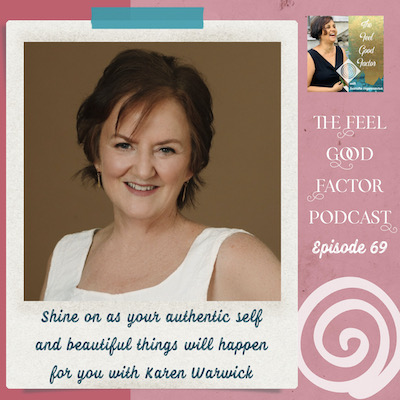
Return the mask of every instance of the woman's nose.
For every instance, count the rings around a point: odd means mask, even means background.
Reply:
[[[145,180],[150,178],[155,175],[155,170],[153,162],[153,158],[151,154],[143,151],[138,151],[135,155],[135,159],[132,167],[136,176],[141,179]]]

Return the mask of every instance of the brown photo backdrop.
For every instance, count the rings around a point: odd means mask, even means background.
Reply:
[[[106,66],[118,52],[131,48],[143,48],[182,58],[196,67],[204,75],[213,96],[216,133],[211,151],[210,164],[203,173],[206,183],[197,196],[198,207],[183,211],[189,218],[210,226],[221,226],[244,229],[252,233],[269,246],[276,255],[280,258],[280,148],[281,90],[280,43],[49,43],[25,43],[25,286],[25,300],[38,300],[45,274],[47,260],[58,240],[66,234],[108,225],[112,220],[112,207],[102,190],[84,186],[72,176],[85,165],[84,155],[76,140],[75,123],[76,113],[82,101],[90,94]]]

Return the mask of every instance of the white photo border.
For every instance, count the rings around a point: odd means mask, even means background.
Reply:
[[[6,184],[7,202],[7,294],[7,387],[28,389],[49,388],[174,388],[287,389],[297,387],[297,302],[298,296],[297,259],[297,201],[298,191],[297,187],[298,77],[297,64],[298,54],[297,21],[204,21],[204,29],[156,30],[92,30],[90,21],[9,21],[7,25],[6,60],[7,98]],[[281,42],[281,204],[282,296],[280,302],[213,302],[184,304],[186,310],[193,308],[200,312],[209,312],[222,309],[232,315],[254,309],[263,308],[263,331],[241,327],[223,328],[233,337],[256,340],[261,335],[269,341],[271,348],[267,358],[255,351],[240,364],[247,365],[251,362],[255,378],[250,380],[147,380],[142,379],[121,381],[91,380],[80,386],[74,379],[62,380],[52,385],[49,381],[49,374],[53,365],[88,369],[102,362],[104,355],[77,353],[66,358],[55,352],[38,353],[35,349],[35,342],[49,337],[56,338],[73,332],[77,338],[85,339],[84,326],[77,324],[66,329],[65,325],[51,326],[41,324],[40,320],[44,310],[67,310],[71,313],[82,313],[95,309],[110,314],[116,311],[117,305],[103,302],[89,303],[63,302],[28,302],[23,300],[24,286],[24,73],[24,43],[30,42]],[[191,358],[180,353],[166,358],[163,367],[180,364],[182,369],[193,364]],[[189,333],[194,339],[204,334],[206,326],[193,326],[182,328],[183,333],[175,333],[177,340]],[[159,312],[180,312],[183,305],[175,304],[157,304]],[[126,336],[126,327],[113,327],[106,332],[108,336]],[[166,338],[171,337],[171,326],[157,325],[157,333]],[[219,361],[221,365],[234,365],[239,362],[225,354]],[[140,327],[140,335],[152,336],[154,327],[150,326]],[[213,361],[205,354],[199,354],[197,364],[205,365]],[[117,365],[128,364],[123,354],[110,359]],[[141,311],[154,311],[156,305],[152,303],[142,303]],[[147,363],[157,355],[145,355],[144,359],[135,358],[136,364]],[[92,336],[101,335],[105,327],[100,325],[90,331]],[[122,312],[133,312],[131,304],[122,304],[117,307]],[[221,327],[207,326],[208,336],[221,331]]]

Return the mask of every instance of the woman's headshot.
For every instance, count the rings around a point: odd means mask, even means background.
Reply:
[[[336,71],[347,59],[345,51],[336,44],[338,32],[334,21],[331,16],[317,16],[312,19],[310,27],[310,36],[319,41],[318,45],[308,51],[307,58],[307,90],[310,92],[346,92],[343,82]]]
[[[55,246],[49,257],[40,300],[89,301],[93,300],[128,301],[247,301],[280,300],[280,263],[268,246],[242,226],[223,226],[192,219],[189,212],[202,202],[197,199],[207,181],[204,177],[209,162],[224,163],[210,156],[214,141],[219,134],[216,127],[213,97],[205,75],[193,65],[180,57],[142,48],[119,51],[105,68],[93,90],[85,96],[76,110],[76,136],[79,147],[84,155],[84,164],[76,164],[75,174],[86,188],[93,186],[94,210],[100,200],[109,203],[109,221],[104,225],[102,215],[92,225],[76,231],[67,231],[55,241]],[[238,177],[234,185],[238,192],[246,191],[248,187],[266,183],[254,181],[252,175],[244,180]],[[252,145],[243,130],[241,141],[244,149]],[[241,155],[237,153],[237,163],[241,164]],[[245,98],[242,111],[246,112]]]

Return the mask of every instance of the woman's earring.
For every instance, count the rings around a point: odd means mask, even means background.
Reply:
[[[182,199],[182,203],[186,202],[185,201],[186,196],[186,192],[189,181],[188,181],[184,183],[183,188]]]
[[[97,187],[99,188],[103,187],[101,185],[101,172],[97,171]]]

